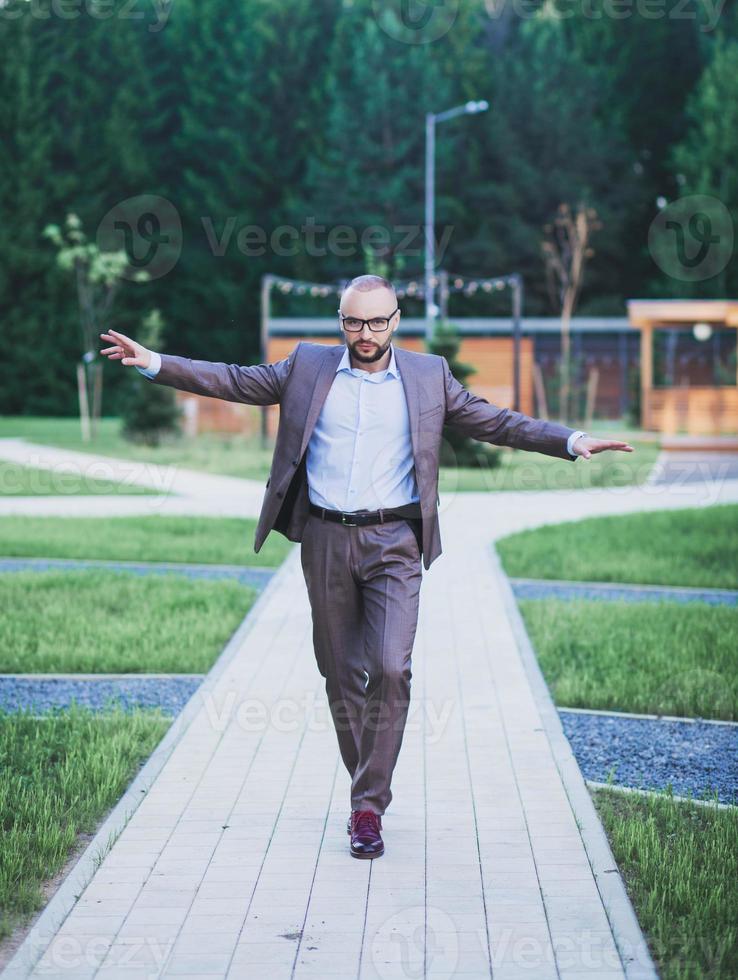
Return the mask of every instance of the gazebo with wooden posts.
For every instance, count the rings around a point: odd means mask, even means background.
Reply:
[[[738,369],[735,362],[736,340],[738,328],[738,300],[638,300],[627,301],[628,316],[631,326],[640,330],[641,422],[643,428],[669,434],[706,435],[733,434],[738,432]]]

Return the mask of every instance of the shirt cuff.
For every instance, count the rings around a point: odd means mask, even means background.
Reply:
[[[577,430],[572,432],[567,441],[567,452],[575,457],[575,459],[579,458],[577,453],[575,454],[572,447],[575,441],[581,436],[585,436],[588,434],[581,430]]]
[[[136,366],[136,369],[147,378],[154,378],[159,371],[161,366],[161,358],[159,353],[152,351],[150,351],[151,356],[149,368],[143,368]]]

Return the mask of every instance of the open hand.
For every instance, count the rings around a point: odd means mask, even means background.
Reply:
[[[592,455],[607,450],[618,450],[627,452],[631,452],[635,449],[626,442],[603,439],[599,439],[588,436],[580,436],[573,444],[572,449],[575,454],[587,459]]]
[[[114,346],[103,349],[99,352],[112,360],[121,360],[122,365],[140,367],[145,369],[150,366],[151,358],[151,352],[146,348],[126,336],[111,329],[108,333],[101,333],[100,337],[113,343]]]

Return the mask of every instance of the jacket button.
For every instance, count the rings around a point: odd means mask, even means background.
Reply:
[[[294,466],[296,466],[299,464],[299,460],[298,459],[294,459],[292,462],[293,467]]]
[[[282,491],[277,491],[277,496],[280,498],[282,498],[284,495]]]

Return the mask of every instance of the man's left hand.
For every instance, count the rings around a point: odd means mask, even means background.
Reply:
[[[618,450],[627,452],[631,452],[635,449],[626,442],[603,439],[599,439],[588,436],[580,436],[573,444],[572,449],[575,454],[587,459],[592,455],[607,450]]]

